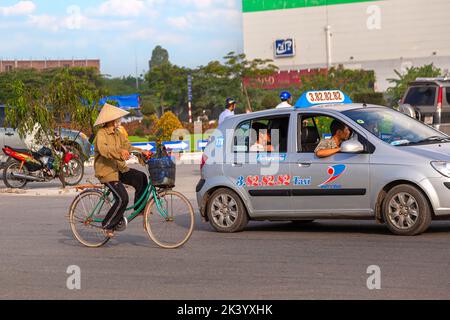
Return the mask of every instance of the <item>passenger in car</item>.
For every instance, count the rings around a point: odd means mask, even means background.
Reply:
[[[270,135],[267,128],[264,124],[256,122],[258,123],[252,123],[252,129],[255,134],[256,132],[256,139],[252,139],[252,140],[256,140],[254,144],[250,146],[250,152],[272,152],[273,150],[272,145],[270,145],[271,139]]]
[[[345,124],[335,119],[331,124],[330,129],[333,136],[329,139],[323,139],[318,145],[314,151],[317,157],[322,158],[328,157],[340,152],[340,147],[343,142],[349,139],[351,135],[351,131]]]

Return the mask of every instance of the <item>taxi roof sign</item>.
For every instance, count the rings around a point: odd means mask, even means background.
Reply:
[[[319,105],[328,104],[349,104],[353,101],[345,94],[339,90],[323,90],[321,91],[308,91],[303,94],[300,98],[295,105],[295,108],[306,108]]]

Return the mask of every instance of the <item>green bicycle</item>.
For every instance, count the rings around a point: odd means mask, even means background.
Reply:
[[[136,204],[126,209],[126,212],[133,211],[125,220],[125,225],[131,222],[139,216],[143,214],[143,220],[144,228],[149,237],[158,245],[163,248],[170,249],[175,249],[185,244],[189,239],[192,234],[194,227],[194,211],[192,206],[188,199],[182,194],[171,189],[171,187],[155,187],[149,177],[149,184],[143,196],[138,200]],[[97,248],[106,244],[111,239],[103,232],[102,223],[107,213],[112,206],[115,200],[110,190],[105,185],[104,187],[87,189],[81,193],[75,198],[70,207],[69,218],[71,229],[76,239],[82,244],[91,248]]]

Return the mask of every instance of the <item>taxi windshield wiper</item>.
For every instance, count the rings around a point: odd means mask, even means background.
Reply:
[[[399,146],[404,146],[413,145],[430,142],[450,142],[450,137],[438,136],[432,136],[418,141],[399,144]]]

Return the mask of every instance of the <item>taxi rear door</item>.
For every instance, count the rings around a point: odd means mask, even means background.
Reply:
[[[289,139],[289,128],[293,125],[290,113],[280,114],[280,115],[244,120],[236,126],[231,148],[223,167],[224,175],[231,179],[237,188],[241,188],[249,201],[252,209],[256,216],[275,216],[292,211],[290,199],[290,171],[288,147],[289,143],[294,143],[295,139]],[[272,146],[273,150],[254,147],[258,142],[258,132],[251,128],[255,127],[255,123],[264,124],[272,140],[266,145]]]

